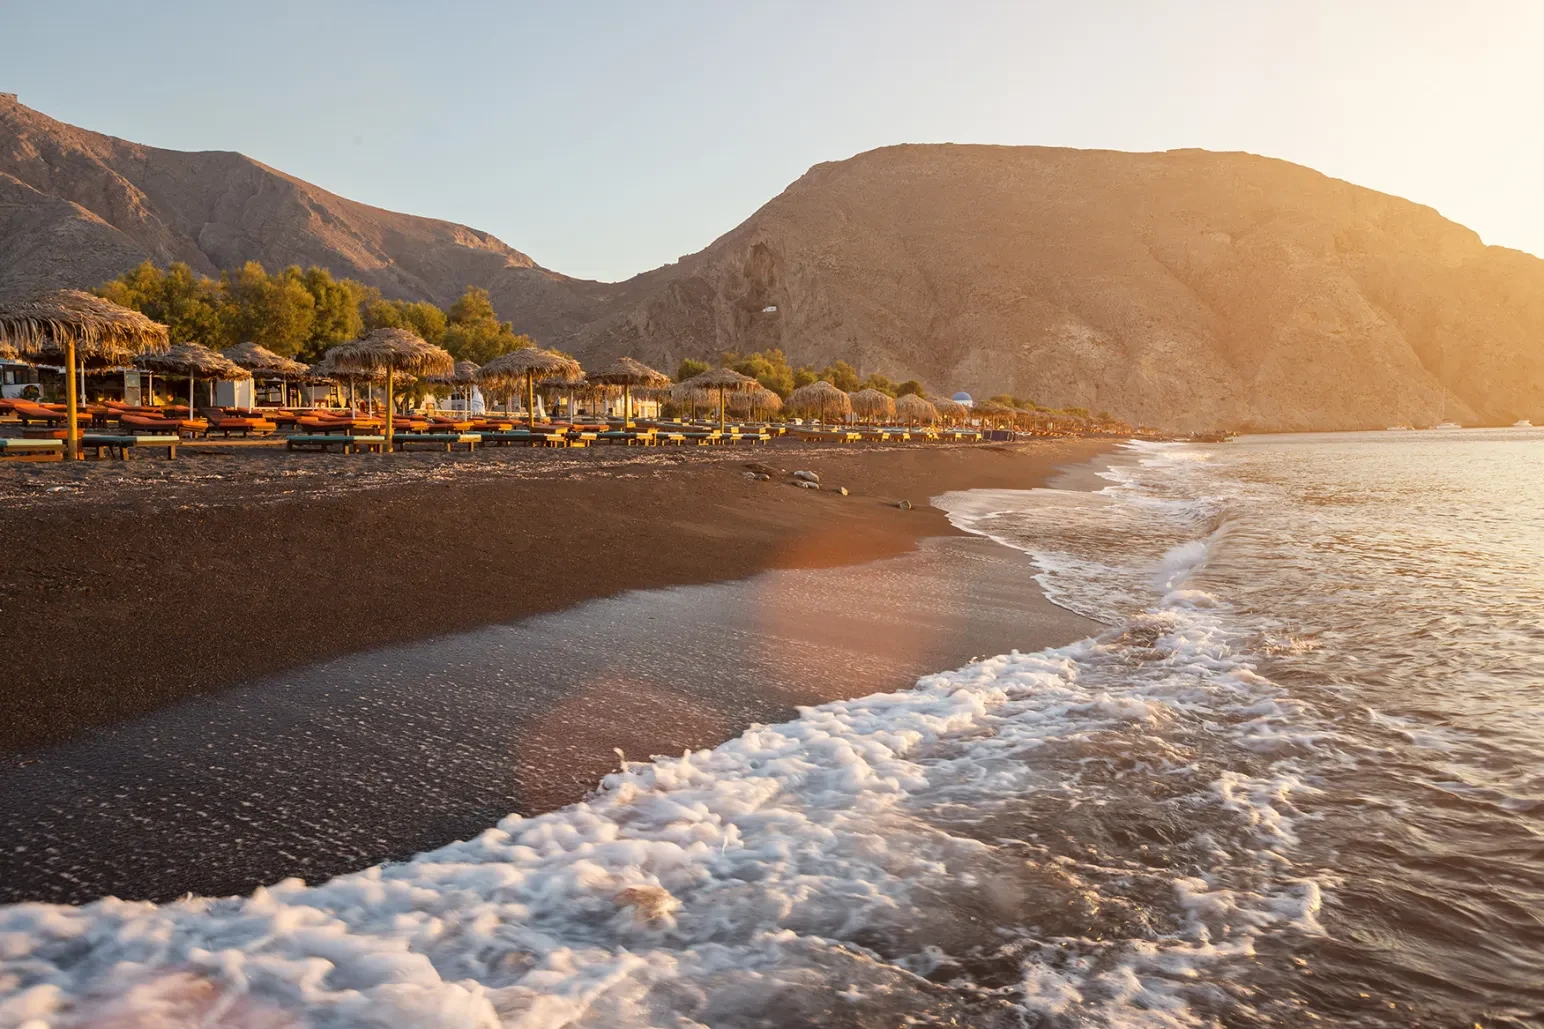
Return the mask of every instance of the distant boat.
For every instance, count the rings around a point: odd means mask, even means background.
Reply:
[[[1411,431],[1411,426],[1407,425],[1396,425],[1392,426],[1388,426],[1386,431]]]
[[[1445,429],[1449,430],[1462,429],[1462,425],[1448,421],[1444,421],[1432,426],[1432,428],[1440,430]]]

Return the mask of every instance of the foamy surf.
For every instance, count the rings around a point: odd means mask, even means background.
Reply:
[[[1188,585],[1207,548],[1192,538],[1128,560],[1043,566],[1052,586],[1074,594],[1073,578],[1097,564],[1083,595],[1116,629],[1065,648],[994,658],[921,680],[915,689],[805,709],[789,724],[757,727],[713,750],[623,766],[588,802],[531,819],[512,816],[474,839],[311,887],[292,880],[244,897],[158,905],[105,900],[79,908],[22,905],[0,910],[0,1026],[189,1025],[559,1026],[897,1024],[901,1020],[1016,1025],[1033,1015],[1052,1024],[1186,1026],[1257,1008],[1261,941],[1314,936],[1326,878],[1296,867],[1304,803],[1319,790],[1293,756],[1330,732],[1255,670],[1213,597]],[[964,495],[977,513],[1014,546],[1042,514],[1042,497]],[[1105,496],[1090,525],[1119,517],[1122,498]],[[1183,529],[1152,530],[1152,547]]]

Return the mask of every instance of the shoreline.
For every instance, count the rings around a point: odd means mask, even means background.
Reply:
[[[1002,445],[830,447],[788,444],[683,455],[652,450],[517,451],[457,460],[454,455],[341,456],[301,462],[211,454],[188,460],[8,471],[0,491],[37,497],[0,510],[0,537],[14,541],[19,558],[0,566],[0,609],[21,674],[0,685],[8,718],[0,732],[0,750],[17,760],[95,727],[117,724],[181,701],[336,658],[527,618],[631,591],[739,580],[770,570],[856,565],[910,552],[927,537],[961,535],[926,498],[961,488],[1029,488],[1113,448],[1107,440],[1065,440]],[[777,469],[810,468],[850,496],[744,479],[745,465],[755,461]]]
[[[732,580],[631,590],[519,620],[361,651],[190,698],[129,721],[90,729],[8,771],[0,813],[15,827],[15,850],[0,857],[0,901],[83,903],[104,895],[164,901],[186,894],[238,895],[291,876],[313,882],[471,837],[511,812],[531,816],[582,801],[617,764],[617,750],[634,759],[717,746],[755,724],[786,722],[803,706],[904,689],[926,675],[1001,653],[1063,645],[1103,628],[1046,600],[1028,556],[981,537],[952,530],[942,512],[928,505],[909,540],[899,533],[881,538],[895,552],[848,563],[840,535],[776,553],[781,564]],[[1070,455],[1012,454],[1013,476],[1044,479],[1098,451]],[[887,457],[869,475],[894,472]],[[868,518],[842,531],[864,531]]]

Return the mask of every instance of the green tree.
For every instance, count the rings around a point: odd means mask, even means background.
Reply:
[[[796,389],[808,385],[813,384],[819,377],[813,368],[809,366],[802,366],[795,370],[793,382]]]
[[[363,330],[361,302],[366,294],[366,288],[351,280],[336,281],[326,269],[313,266],[303,273],[301,281],[312,297],[314,314],[310,334],[301,352],[304,359],[314,362],[330,345],[357,338]]]
[[[695,359],[687,358],[682,361],[678,367],[675,381],[680,382],[711,370],[711,366],[706,362]]]
[[[763,352],[755,352],[747,355],[734,351],[725,352],[722,356],[724,366],[756,379],[765,388],[784,398],[794,389],[794,374],[782,350],[774,348]]]
[[[439,341],[457,360],[469,360],[481,365],[503,354],[536,344],[526,335],[516,335],[510,323],[500,322],[486,290],[470,285],[448,311],[447,323]]]
[[[1016,407],[1020,406],[1017,400],[1013,395],[1004,393],[990,397],[990,401],[999,404],[1010,407]]]
[[[167,324],[172,343],[196,342],[217,348],[230,345],[221,317],[221,293],[219,284],[206,277],[199,276],[185,263],[174,263],[164,273],[148,261],[97,289],[98,294],[123,306],[140,311],[156,321]]]
[[[222,277],[224,300],[222,315],[236,340],[254,342],[284,356],[296,355],[310,338],[315,316],[315,300],[305,285],[300,268],[292,266],[274,276],[269,276],[259,262],[249,262],[239,270]]]
[[[872,373],[863,384],[863,388],[872,388],[893,397],[897,395],[895,384],[887,377],[878,373]]]
[[[847,392],[851,392],[861,387],[861,380],[856,370],[845,361],[839,360],[823,369],[818,378],[828,382],[840,389]]]
[[[920,396],[924,396],[924,388],[921,382],[915,379],[911,379],[902,383],[896,387],[896,396],[913,395]]]

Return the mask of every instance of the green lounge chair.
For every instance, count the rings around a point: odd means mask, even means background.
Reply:
[[[466,432],[467,433],[394,433],[393,440],[394,447],[405,450],[414,445],[428,445],[443,448],[445,452],[451,452],[455,446],[464,446],[470,453],[483,439],[483,434]]]
[[[291,435],[286,438],[286,448],[291,451],[301,449],[318,449],[326,452],[331,446],[339,446],[343,453],[354,453],[362,450],[368,452],[383,452],[386,438],[382,435],[352,435],[308,434],[306,435]]]
[[[105,456],[127,461],[135,451],[147,449],[166,449],[168,459],[175,459],[178,446],[183,442],[179,434],[150,435],[146,434],[126,435],[109,435],[87,434],[81,437],[82,452],[95,451],[94,456],[100,459]]]
[[[64,442],[56,439],[30,439],[0,438],[0,459],[7,460],[35,462],[62,461],[64,452]]]

